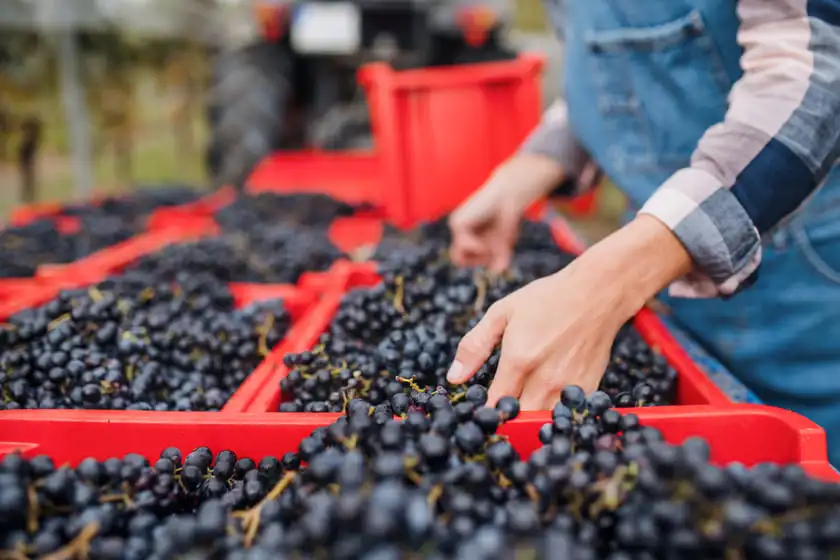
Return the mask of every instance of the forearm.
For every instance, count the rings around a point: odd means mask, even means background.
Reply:
[[[573,266],[575,273],[597,280],[600,295],[602,308],[613,310],[616,329],[629,319],[648,301],[671,283],[689,273],[692,268],[692,259],[679,239],[663,224],[653,217],[642,215],[593,246],[577,259]]]
[[[522,213],[532,204],[552,192],[557,186],[563,182],[566,176],[565,170],[555,161],[544,156],[521,153],[514,156],[497,167],[485,186],[485,189],[505,191],[501,193],[509,202],[515,212]]]

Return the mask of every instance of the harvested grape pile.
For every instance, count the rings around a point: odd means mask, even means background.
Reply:
[[[513,266],[520,269],[537,278],[556,272],[570,263],[574,257],[560,249],[553,238],[549,225],[543,222],[524,220],[520,225],[519,234],[513,252]],[[447,250],[451,243],[451,234],[447,222],[447,217],[435,221],[423,224],[413,230],[401,231],[389,225],[385,226],[382,237],[371,259],[378,261],[388,261],[403,254],[420,250],[430,247],[435,247],[441,251]]]
[[[126,223],[142,222],[148,214],[159,208],[180,205],[196,201],[204,194],[189,186],[172,185],[163,187],[145,188],[135,191],[130,194],[108,197],[96,204],[83,203],[66,205],[62,210],[60,215],[82,218],[91,217],[115,217]]]
[[[274,225],[279,224],[327,228],[335,218],[350,216],[362,209],[322,194],[281,194],[266,192],[257,194],[240,194],[234,202],[215,213],[216,221],[224,231],[246,231],[258,224]]]
[[[196,191],[183,188],[161,188],[156,190],[140,191],[130,196],[106,199],[98,205],[87,204],[66,206],[58,216],[76,218],[79,222],[78,230],[70,232],[61,231],[53,219],[38,219],[24,226],[6,228],[0,234],[0,277],[26,277],[35,275],[38,266],[49,263],[68,263],[110,246],[122,242],[143,231],[148,214],[157,208],[185,203],[196,199],[198,195]]]
[[[436,391],[445,391],[460,400],[471,385],[488,387],[495,374],[499,358],[498,349],[466,386],[453,387],[444,379],[461,338],[483,315],[491,304],[544,274],[545,259],[537,266],[529,267],[536,259],[515,263],[505,275],[493,276],[483,271],[457,268],[444,256],[441,245],[431,242],[394,253],[381,263],[382,282],[375,287],[354,290],[345,297],[326,334],[312,351],[288,355],[283,359],[290,372],[280,383],[282,401],[277,409],[281,412],[340,412],[351,398],[360,397],[399,413],[411,405],[422,404]],[[670,404],[675,400],[677,377],[675,371],[628,326],[618,336],[601,387],[620,406],[644,406]],[[568,259],[568,255],[557,253],[560,257]],[[538,246],[538,238],[530,243]]]
[[[140,258],[128,269],[147,272],[161,279],[174,279],[184,274],[208,274],[220,280],[229,282],[296,283],[303,272],[327,270],[333,262],[345,255],[334,246],[323,229],[286,226],[257,225],[246,232],[229,233],[188,243],[170,245],[160,251]]]
[[[19,313],[0,327],[0,388],[2,395],[0,409],[45,408],[157,410],[219,410],[268,352],[282,339],[291,322],[280,300],[257,303],[242,309],[235,309],[233,296],[226,285],[204,275],[187,276],[177,283],[163,282],[142,273],[131,273],[86,289],[66,291],[45,305]]]
[[[707,442],[693,437],[678,447],[664,442],[659,430],[641,425],[638,417],[611,409],[608,395],[596,392],[587,399],[580,388],[568,387],[552,412],[552,421],[538,430],[542,445],[527,458],[521,457],[510,440],[496,433],[500,425],[518,415],[519,402],[507,396],[494,408],[483,407],[481,398],[469,398],[454,406],[449,399],[434,400],[398,419],[362,400],[352,400],[346,415],[305,437],[295,453],[255,460],[203,446],[185,455],[176,448],[166,448],[152,464],[139,454],[102,461],[87,458],[74,468],[57,466],[47,455],[27,460],[13,453],[0,462],[0,545],[4,558],[89,558],[93,559],[198,558],[226,559],[315,558],[379,560],[409,558],[483,560],[517,558],[587,560],[682,559],[825,559],[840,551],[840,486],[811,478],[798,466],[759,465],[750,470],[737,463],[723,468],[710,464]]]
[[[187,243],[171,245],[156,253],[142,257],[130,269],[147,271],[161,278],[172,279],[183,273],[195,273],[209,274],[221,280],[230,282],[295,283],[303,272],[327,270],[336,260],[346,256],[327,237],[328,226],[334,219],[352,215],[358,208],[319,194],[289,194],[262,193],[255,195],[242,194],[232,203],[216,213],[215,218],[222,231],[220,236]]]

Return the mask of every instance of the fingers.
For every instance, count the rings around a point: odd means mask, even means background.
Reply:
[[[492,241],[491,248],[491,260],[489,264],[491,271],[497,273],[503,273],[509,266],[512,258],[512,254],[518,233],[519,223],[519,217],[506,213],[501,213],[498,217],[497,230]]]
[[[507,245],[503,245],[495,248],[492,255],[489,265],[490,271],[499,274],[503,273],[509,267],[512,257],[512,248]]]
[[[487,245],[480,237],[473,232],[468,230],[457,230],[453,229],[453,240],[451,248],[450,256],[453,262],[459,266],[477,266],[486,263],[490,256]]]
[[[543,364],[527,378],[520,399],[521,410],[544,410],[551,409],[559,400],[563,388],[570,385],[576,385],[582,388],[587,395],[596,391],[606,365],[601,368],[599,359],[591,360],[593,364],[588,364],[584,357],[576,357],[572,354],[566,354],[571,358],[558,361],[548,361]]]
[[[520,406],[522,410],[544,410],[551,409],[555,403],[559,400],[562,386],[557,387],[556,381],[551,378],[559,376],[561,372],[557,371],[549,371],[549,366],[543,365],[540,369],[534,372],[528,378],[522,391],[520,399]]]
[[[511,396],[519,398],[524,388],[526,378],[533,368],[533,361],[524,353],[528,350],[517,346],[505,345],[503,341],[500,358],[496,374],[488,392],[487,406],[495,406],[499,399],[505,396]]]
[[[490,307],[485,315],[479,323],[463,337],[459,344],[455,357],[447,375],[447,382],[454,384],[463,383],[472,377],[488,358],[501,338],[507,325],[508,317],[504,300],[500,301]]]

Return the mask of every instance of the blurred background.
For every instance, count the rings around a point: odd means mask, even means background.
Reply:
[[[260,32],[252,0],[0,0],[0,216],[5,217],[16,204],[45,201],[62,201],[98,193],[118,193],[143,185],[182,183],[207,186],[206,151],[208,136],[205,107],[214,59],[220,51],[259,40]],[[559,93],[561,48],[548,28],[539,0],[510,0],[513,17],[505,39],[515,51],[538,51],[549,59],[543,83],[547,102]],[[601,213],[615,213],[619,207],[608,200]]]

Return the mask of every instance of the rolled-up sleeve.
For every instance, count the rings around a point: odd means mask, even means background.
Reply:
[[[563,195],[576,195],[584,193],[597,185],[601,177],[600,171],[585,151],[576,140],[569,122],[567,106],[564,101],[558,99],[546,110],[540,123],[525,140],[520,148],[520,153],[545,156],[557,162],[563,169],[566,179],[563,185]]]
[[[752,283],[761,261],[761,236],[790,217],[813,195],[840,154],[840,0],[739,0],[737,8],[741,24],[737,38],[744,50],[741,62],[744,74],[732,89],[725,121],[710,128],[701,139],[688,168],[679,171],[663,184],[639,212],[659,218],[679,238],[695,262],[694,272],[670,286],[672,295],[686,297],[727,296]]]

